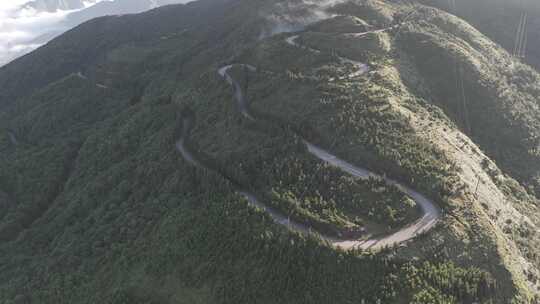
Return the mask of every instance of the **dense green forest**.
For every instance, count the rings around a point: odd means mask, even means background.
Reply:
[[[397,12],[410,12],[410,6],[389,1],[347,1],[329,9],[343,15],[305,27],[294,24],[294,19],[316,21],[320,8],[297,1],[276,1],[240,0],[200,0],[189,4],[163,7],[138,15],[104,17],[87,22],[32,53],[0,68],[0,275],[0,303],[537,303],[539,257],[538,214],[538,105],[537,100],[540,77],[535,70],[514,60],[501,48],[460,19],[425,6],[400,29],[355,37],[340,34],[390,26]],[[267,214],[248,205],[238,191],[240,185],[258,194],[267,204],[323,230],[356,228],[376,224],[382,232],[404,227],[422,214],[408,196],[379,179],[359,180],[309,155],[298,134],[351,162],[409,185],[433,199],[445,212],[438,227],[408,243],[376,252],[338,250],[313,235],[300,235],[274,223]],[[240,115],[228,84],[216,73],[219,66],[239,62],[253,64],[259,72],[233,71],[235,79],[242,79],[252,109],[261,121],[251,122]],[[470,136],[470,154],[478,156],[491,181],[468,176],[469,157],[462,161],[430,131],[437,128]],[[196,156],[216,170],[199,169],[183,159],[174,146],[182,127],[180,111],[188,106],[197,117],[188,143]],[[453,62],[459,62],[469,102],[469,127],[449,86],[456,83]],[[324,51],[317,53],[285,43],[289,33],[277,33],[275,20],[288,20],[287,26],[301,31],[301,43]],[[340,55],[368,63],[371,72],[348,78],[355,67],[340,60]],[[484,185],[493,183],[493,203],[483,201]],[[500,63],[484,71],[489,59]]]

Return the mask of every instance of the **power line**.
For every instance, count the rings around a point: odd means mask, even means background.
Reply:
[[[456,88],[461,99],[462,105],[462,117],[464,121],[465,127],[465,131],[470,134],[472,131],[468,112],[467,99],[465,88],[465,84],[463,70],[462,66],[459,64],[458,59],[454,57],[454,73],[456,80]],[[452,14],[457,14],[457,6],[455,0],[448,0],[449,8]],[[458,113],[460,107],[458,105]]]
[[[528,39],[528,13],[525,6],[523,1],[521,1],[521,9],[520,20],[518,26],[513,52],[514,57],[522,58],[526,58],[526,54]]]
[[[516,56],[518,53],[520,43],[522,26],[523,24],[523,18],[524,14],[522,13],[521,12],[517,31],[516,35],[516,39],[514,44],[513,55],[514,56]]]
[[[469,133],[469,135],[472,131],[468,113],[467,99],[465,91],[465,88],[463,76],[463,71],[461,67],[459,69],[459,76],[460,82],[461,94],[463,106],[464,113],[463,113],[466,129]]]
[[[522,35],[523,35],[522,42],[521,58],[525,58],[526,56],[526,52],[528,40],[528,13],[529,12],[525,11],[524,24],[524,29]]]
[[[519,57],[521,53],[522,44],[523,40],[523,33],[525,29],[525,15],[526,14],[522,13],[520,27],[518,33],[518,40],[516,52],[515,56]]]
[[[457,6],[455,0],[449,0],[450,4],[450,8],[452,12],[454,15],[457,14]]]

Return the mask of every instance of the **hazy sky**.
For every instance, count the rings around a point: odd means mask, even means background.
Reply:
[[[39,13],[31,9],[19,10],[20,6],[29,0],[0,0],[0,66],[15,58],[32,50],[41,45],[33,40],[38,37],[55,30],[66,30],[58,26],[60,22],[69,12],[65,11],[61,11],[54,13],[41,12]]]
[[[51,38],[53,34],[62,32],[68,29],[61,21],[72,11],[58,11],[53,13],[45,12],[37,12],[32,9],[20,9],[21,5],[26,3],[30,0],[0,0],[0,67],[14,59],[31,51],[40,46]],[[93,0],[93,2],[110,1],[115,0]],[[191,2],[188,0],[177,0],[180,2]],[[87,7],[91,4],[87,2]]]

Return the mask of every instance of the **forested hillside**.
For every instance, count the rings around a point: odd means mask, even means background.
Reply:
[[[200,0],[188,4],[163,7],[142,14],[97,18],[77,27],[30,54],[0,68],[0,303],[528,303],[539,303],[540,283],[540,166],[540,76],[536,70],[510,55],[504,48],[464,20],[433,7],[384,1],[353,0],[330,4],[326,1]],[[384,182],[388,177],[427,196],[443,214],[435,227],[411,240],[383,250],[342,250],[322,240],[318,232],[338,237],[367,228],[372,239],[409,226],[424,214],[403,188]],[[382,177],[361,180],[309,154],[304,138],[357,166],[373,171]],[[261,202],[313,228],[314,233],[302,234],[274,222],[268,213],[252,206],[239,190],[255,193]],[[235,101],[239,93],[217,72],[222,66],[238,63],[249,64],[257,69],[231,68],[231,76],[238,81],[256,120],[250,120]],[[187,147],[204,166],[195,166],[174,147],[180,136],[188,132]],[[187,111],[194,117],[189,133],[182,119]]]

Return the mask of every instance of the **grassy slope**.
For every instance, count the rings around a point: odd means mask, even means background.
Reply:
[[[512,0],[481,0],[469,1],[465,0],[460,1],[456,1],[456,15],[469,22],[489,37],[501,45],[511,53],[514,49],[521,12],[528,11],[528,21],[526,57],[524,61],[537,69],[540,69],[540,56],[536,50],[540,45],[540,6],[537,1],[529,0],[524,1]],[[448,6],[448,1],[440,0],[424,0],[421,2],[452,12],[454,11]]]
[[[514,60],[498,46],[486,39],[467,24],[451,16],[441,15],[431,20],[430,25],[412,26],[403,30],[401,43],[421,74],[425,85],[429,87],[426,98],[441,107],[452,121],[466,134],[485,152],[478,162],[479,172],[485,172],[510,203],[510,209],[519,210],[519,216],[514,215],[503,224],[497,217],[503,218],[497,199],[492,199],[492,203],[481,203],[492,219],[516,246],[518,252],[531,262],[532,266],[524,266],[535,274],[527,276],[533,290],[537,289],[535,279],[538,275],[539,260],[528,252],[538,251],[539,238],[536,232],[538,225],[538,201],[533,195],[538,193],[538,145],[538,135],[540,131],[538,123],[540,112],[536,98],[540,84],[540,76],[532,69]],[[463,93],[457,84],[460,78],[455,75],[463,75]],[[525,230],[520,237],[514,231]],[[492,164],[489,158],[493,159],[498,164]],[[471,152],[477,154],[474,147]],[[513,178],[521,182],[520,186]]]
[[[540,161],[539,147],[540,125],[539,121],[540,109],[536,99],[540,92],[540,75],[530,68],[514,61],[494,44],[484,38],[466,24],[450,18],[438,18],[433,21],[433,27],[420,30],[405,31],[402,40],[408,53],[415,58],[423,74],[429,75],[430,85],[433,89],[430,98],[440,104],[447,114],[493,158],[498,161],[500,166],[530,188],[532,193],[540,191],[539,177]],[[463,74],[466,101],[464,106],[461,88],[456,85],[459,73]],[[447,32],[448,41],[440,39],[443,31]],[[414,44],[420,40],[424,44]],[[441,66],[446,67],[441,73]]]
[[[91,62],[58,71],[58,79],[36,81],[37,91],[30,95],[15,84],[6,89],[2,102],[1,125],[15,130],[21,143],[13,148],[5,134],[0,137],[1,169],[0,188],[17,202],[2,219],[2,230],[9,240],[19,231],[17,240],[0,244],[1,268],[0,299],[17,302],[66,303],[104,302],[119,303],[214,303],[285,303],[344,303],[357,300],[392,302],[468,302],[476,298],[504,303],[516,292],[505,269],[480,257],[485,253],[499,262],[487,227],[464,227],[464,237],[453,233],[450,219],[432,235],[401,252],[399,256],[421,256],[421,262],[409,262],[382,254],[377,256],[336,252],[312,239],[302,239],[271,224],[266,216],[249,208],[222,177],[190,166],[173,150],[178,108],[188,105],[196,111],[199,123],[194,133],[199,148],[227,168],[237,168],[231,160],[247,165],[258,159],[247,153],[268,144],[291,142],[289,137],[248,130],[233,108],[229,89],[214,71],[223,61],[236,55],[237,43],[256,36],[257,19],[238,22],[246,11],[252,11],[259,2],[231,2],[223,17],[219,7],[212,11],[203,6],[192,9],[215,18],[215,24],[185,29],[181,24],[117,45],[106,45]],[[387,99],[393,88],[377,78],[329,83],[324,73],[341,74],[333,58],[316,58],[284,44],[279,35],[250,48],[238,58],[274,72],[254,78],[250,91],[256,111],[309,127],[309,136],[355,162],[399,178],[435,197],[449,211],[460,208],[460,196],[454,197],[456,170],[444,154],[415,132],[404,117],[392,109]],[[166,25],[168,20],[197,14],[179,7],[166,18],[159,11],[115,20],[138,32],[152,24]],[[45,48],[0,71],[0,81],[24,79],[29,64],[50,50]],[[272,159],[272,149],[260,150],[260,158],[268,161],[268,168],[288,165]],[[81,31],[91,32],[94,26],[106,28],[110,18],[85,25]],[[420,100],[402,100],[411,107],[426,107]],[[117,32],[90,41],[114,41]],[[77,38],[77,29],[55,43]],[[317,67],[322,66],[319,77],[306,77]],[[499,289],[489,289],[493,275],[498,281]],[[69,74],[83,70],[88,80]],[[383,67],[385,61],[374,61],[375,67]],[[281,66],[275,64],[275,54],[279,54]],[[251,169],[247,177],[258,178]],[[108,89],[99,88],[96,84],[106,84]],[[469,234],[479,228],[479,235]]]

